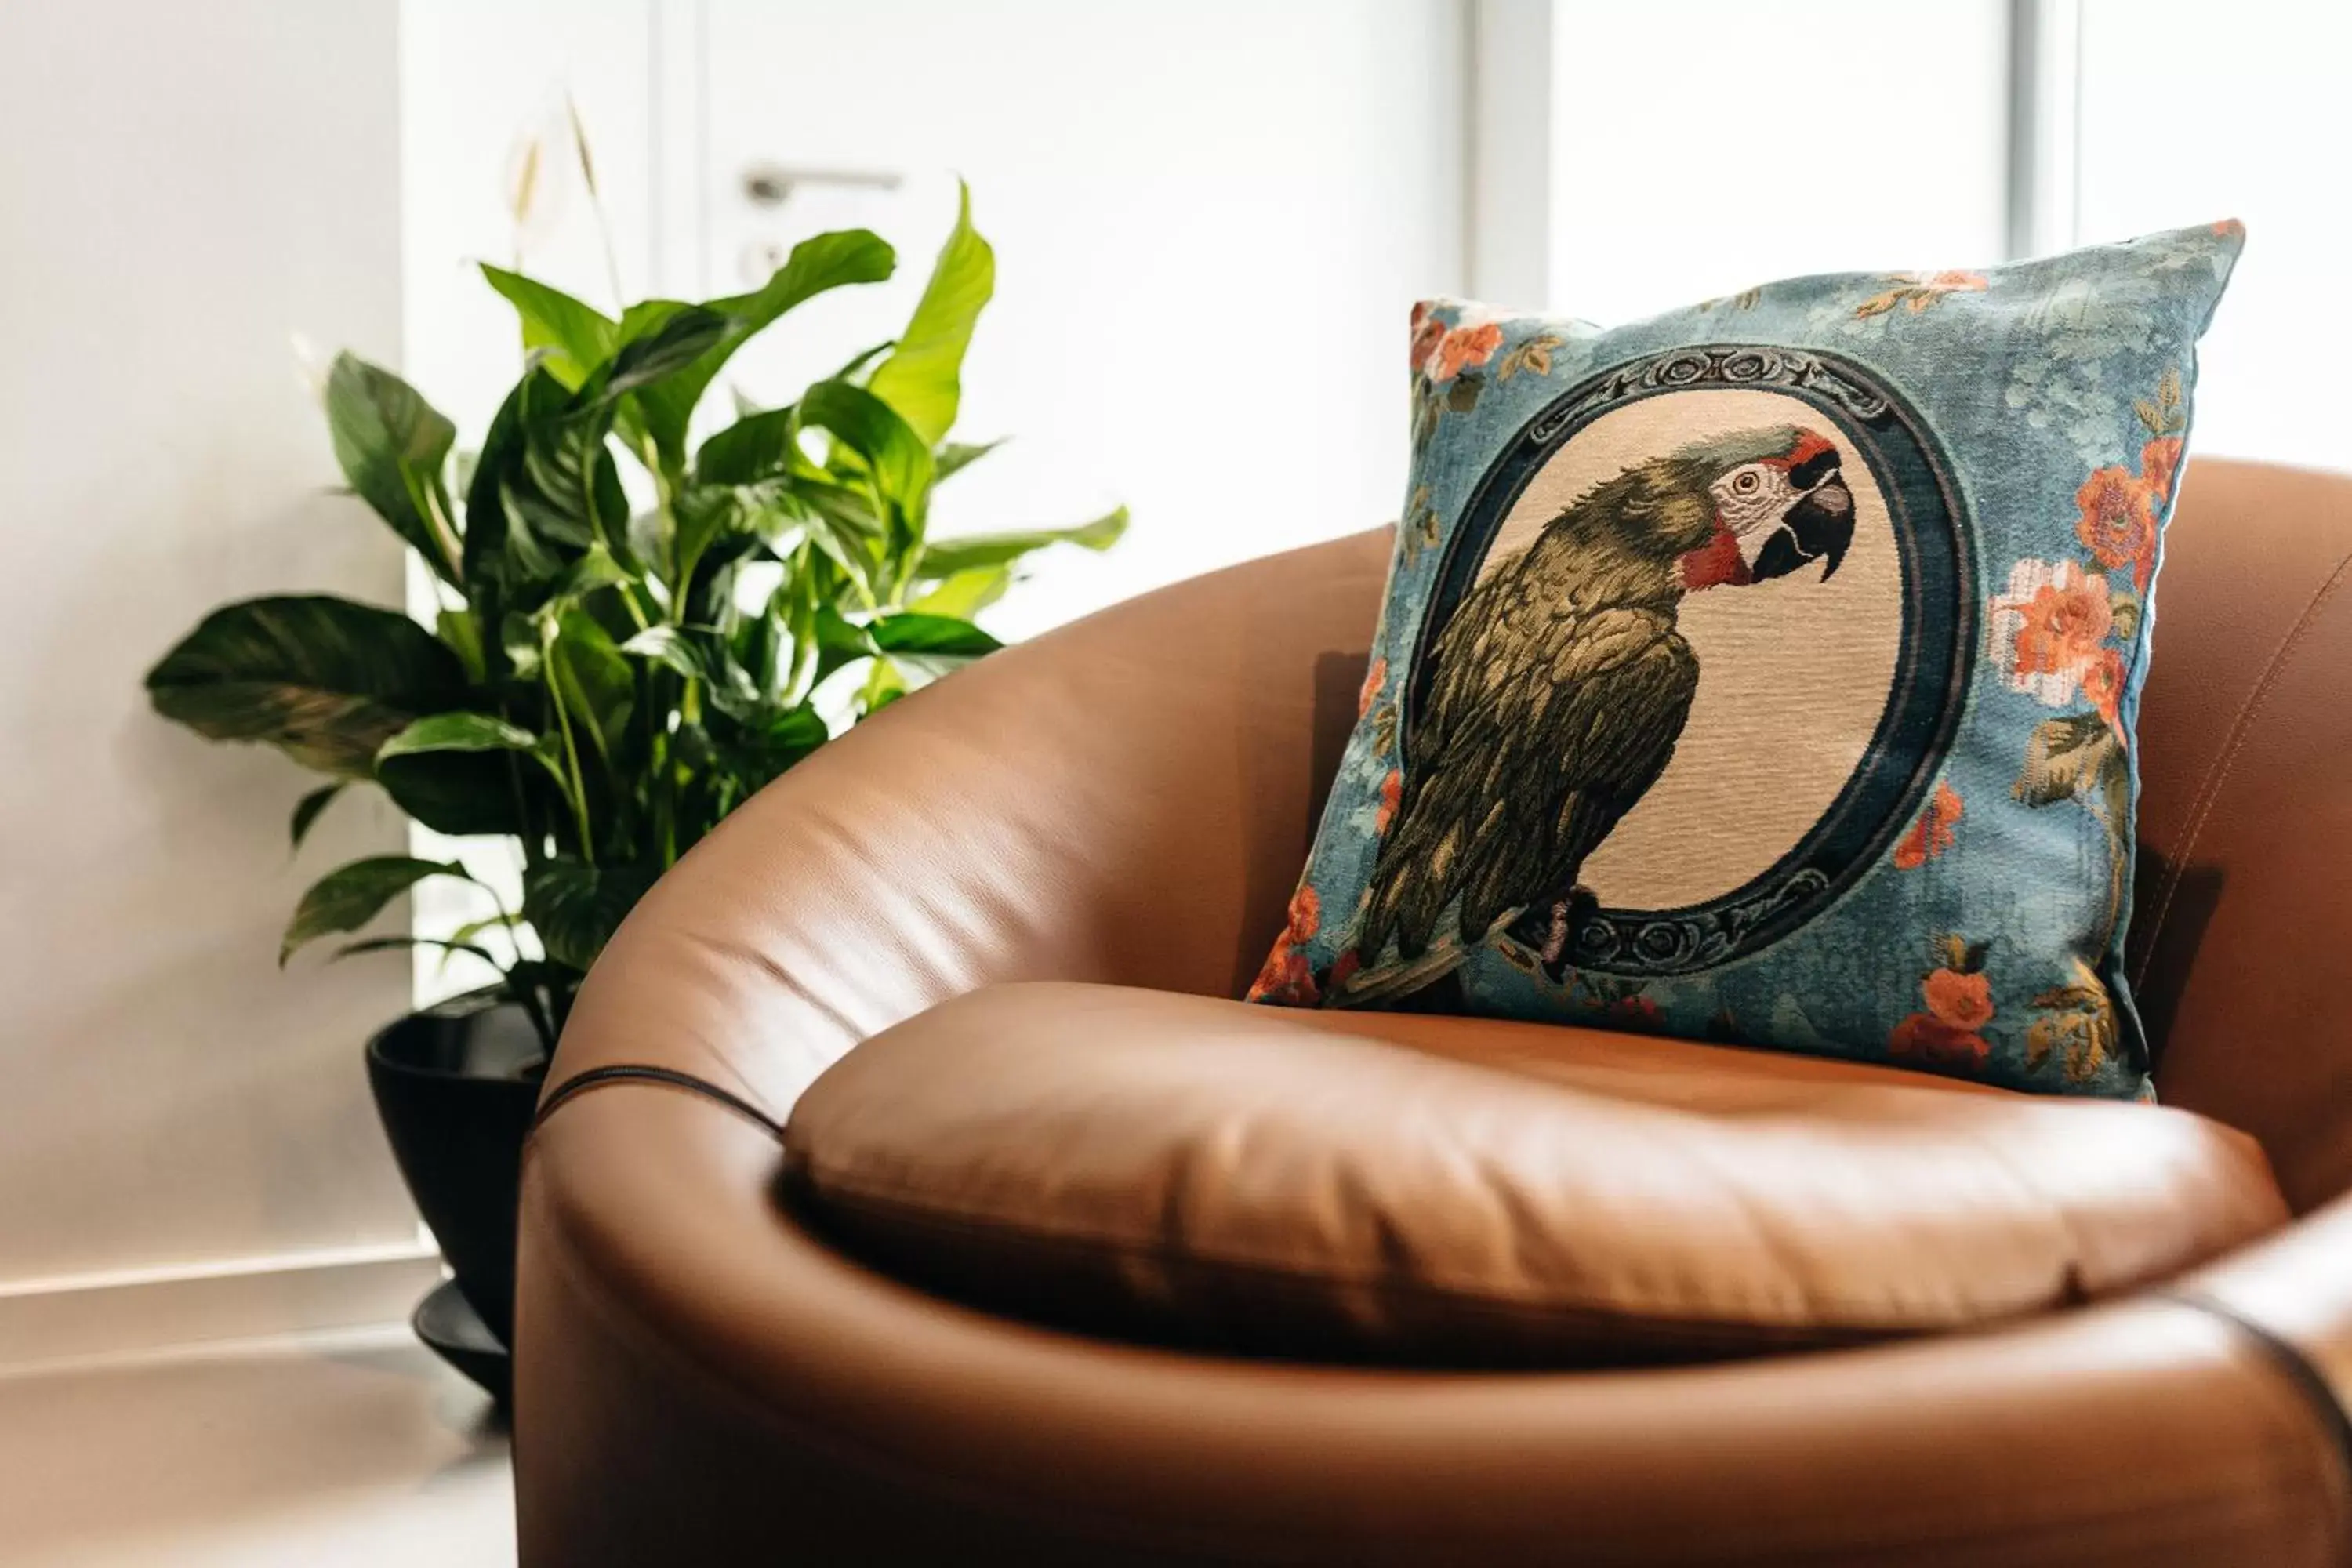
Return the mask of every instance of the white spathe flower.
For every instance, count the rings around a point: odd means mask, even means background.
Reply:
[[[520,128],[509,152],[503,174],[503,203],[511,222],[514,247],[519,257],[542,247],[562,226],[572,185],[581,168],[574,153],[574,130],[567,100],[558,100],[542,109]]]

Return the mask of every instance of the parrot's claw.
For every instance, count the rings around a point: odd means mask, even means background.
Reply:
[[[1539,951],[1540,957],[1548,972],[1557,980],[1557,971],[1566,952],[1571,932],[1569,921],[1570,904],[1566,900],[1552,903],[1546,938]]]
[[[1554,902],[1550,908],[1549,928],[1539,952],[1545,973],[1554,984],[1564,981],[1570,966],[1568,961],[1578,928],[1599,909],[1599,900],[1591,889],[1578,883],[1565,899]]]

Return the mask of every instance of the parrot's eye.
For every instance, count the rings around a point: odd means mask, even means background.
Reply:
[[[1760,475],[1751,468],[1736,474],[1731,484],[1735,493],[1743,495],[1753,494],[1760,489],[1762,481]]]

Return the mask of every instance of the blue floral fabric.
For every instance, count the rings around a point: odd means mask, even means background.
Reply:
[[[1250,994],[1271,1005],[1415,1008],[1586,1024],[1911,1066],[2032,1090],[2145,1097],[2147,1054],[2120,960],[2131,896],[2137,700],[2148,661],[2163,533],[2185,458],[2199,342],[2243,242],[2228,222],[1979,271],[1798,278],[1612,330],[1444,300],[1416,307],[1411,331],[1413,463],[1360,710],[1284,932]]]

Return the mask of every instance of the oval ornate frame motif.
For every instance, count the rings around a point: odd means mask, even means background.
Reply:
[[[1881,858],[1919,811],[1958,725],[1979,629],[1977,572],[1962,502],[1939,447],[1914,412],[1868,370],[1833,353],[1735,343],[1677,349],[1627,362],[1591,377],[1550,403],[1516,437],[1479,481],[1441,562],[1431,608],[1419,631],[1401,732],[1409,736],[1433,673],[1429,652],[1482,565],[1497,531],[1534,476],[1575,436],[1605,412],[1649,396],[1712,389],[1764,390],[1800,398],[1826,415],[1866,463],[1886,503],[1902,574],[1902,641],[1887,702],[1860,763],[1814,826],[1765,872],[1732,892],[1701,904],[1662,910],[1600,908],[1574,931],[1568,962],[1580,970],[1643,978],[1695,973],[1748,955],[1785,936],[1828,906]]]

